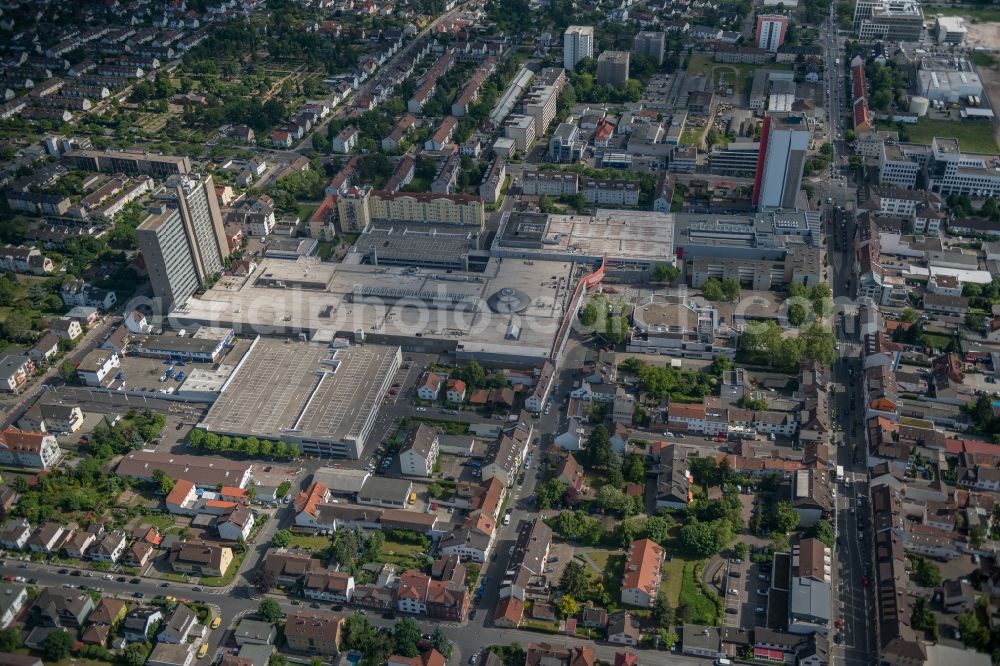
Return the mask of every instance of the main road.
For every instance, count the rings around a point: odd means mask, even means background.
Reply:
[[[844,477],[836,480],[837,497],[834,502],[836,565],[833,572],[834,605],[831,616],[843,627],[831,630],[831,636],[839,636],[842,644],[833,648],[833,656],[851,666],[868,666],[877,652],[873,618],[875,609],[871,586],[865,584],[866,577],[870,578],[870,540],[867,533],[866,441],[864,435],[865,399],[863,393],[861,354],[856,315],[858,303],[854,278],[855,256],[853,245],[855,230],[852,199],[846,180],[838,167],[838,156],[843,154],[846,146],[842,140],[844,129],[843,71],[838,63],[842,55],[834,7],[831,6],[827,21],[828,33],[825,44],[827,68],[828,139],[833,149],[832,165],[828,183],[825,227],[829,241],[827,245],[831,286],[836,306],[832,322],[837,340],[838,359],[833,368],[833,393],[832,408],[835,412],[836,463],[845,470]],[[829,237],[835,235],[839,243]]]

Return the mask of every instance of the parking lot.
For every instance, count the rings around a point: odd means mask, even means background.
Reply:
[[[732,559],[726,563],[724,582],[725,586],[723,623],[725,627],[749,629],[766,624],[770,625],[768,611],[769,606],[771,565],[761,565],[744,560]]]

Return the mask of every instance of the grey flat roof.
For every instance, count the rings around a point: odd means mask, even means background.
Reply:
[[[322,483],[333,492],[349,494],[360,491],[365,481],[370,475],[366,470],[362,469],[337,468],[333,467],[321,467],[313,474],[313,481]]]
[[[412,486],[411,482],[406,480],[383,477],[369,477],[364,483],[359,495],[362,498],[382,499],[395,501],[401,499],[405,500],[406,495],[410,490]]]
[[[398,347],[371,345],[332,350],[325,345],[259,338],[231,378],[205,418],[202,425],[212,432],[251,435],[273,439],[288,435],[307,440],[342,442],[359,435],[358,430],[371,412],[378,407],[379,393],[399,351]]]
[[[829,620],[832,600],[831,588],[829,584],[804,577],[792,577],[789,593],[789,608],[792,616],[803,616],[821,619]]]
[[[482,345],[520,357],[539,358],[548,354],[561,319],[568,280],[556,281],[553,276],[569,278],[573,264],[559,261],[531,261],[491,258],[483,272],[470,273],[452,270],[337,264],[322,262],[309,267],[304,278],[318,285],[316,289],[271,288],[256,284],[254,277],[296,265],[300,262],[265,258],[251,279],[226,278],[203,295],[189,299],[184,309],[170,315],[180,325],[205,324],[233,326],[243,333],[286,331],[307,331],[311,336],[320,332],[349,335],[359,330],[394,340],[422,338],[467,348]],[[403,289],[413,292],[467,295],[480,299],[483,307],[472,314],[456,315],[454,310],[428,307],[425,318],[412,304],[352,302],[355,288],[361,284],[370,289]],[[530,307],[517,315],[521,324],[521,337],[513,341],[506,338],[511,317],[490,313],[485,300],[506,287],[525,293],[530,298]]]

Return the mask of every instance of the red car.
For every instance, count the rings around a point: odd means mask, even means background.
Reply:
[[[841,629],[843,629],[844,625],[844,621],[842,618],[838,618],[835,623],[836,628]]]
[[[863,584],[864,587],[868,587],[869,583],[869,580],[867,575],[865,575],[862,580]]]

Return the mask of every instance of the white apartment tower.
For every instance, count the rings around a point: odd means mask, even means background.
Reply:
[[[577,63],[584,58],[593,57],[594,39],[594,28],[590,26],[576,26],[570,25],[564,33],[564,69],[573,71]]]

